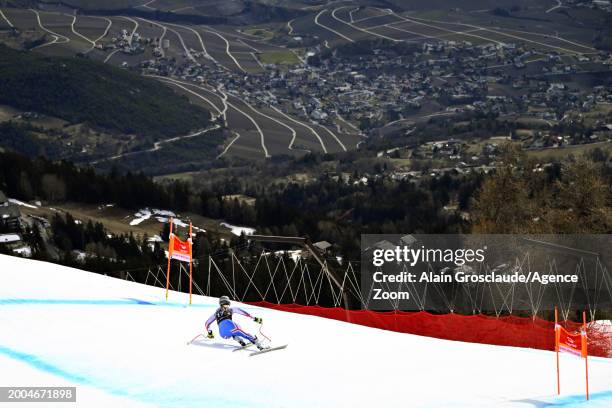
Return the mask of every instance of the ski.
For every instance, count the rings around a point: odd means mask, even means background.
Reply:
[[[235,351],[243,350],[253,345],[252,343],[248,343],[243,346],[236,347],[232,352],[237,352]]]
[[[279,350],[284,349],[289,345],[287,344],[281,346],[269,348],[262,350],[256,351],[249,354],[249,356],[253,356],[269,352]]]

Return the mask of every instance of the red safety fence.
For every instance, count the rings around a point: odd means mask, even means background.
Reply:
[[[555,338],[554,323],[543,319],[511,316],[503,316],[499,317],[483,315],[433,314],[426,312],[380,312],[365,310],[348,310],[341,308],[328,308],[317,306],[304,306],[296,304],[277,304],[266,302],[247,302],[253,305],[283,311],[317,316],[396,332],[407,333],[450,340],[497,345],[531,348],[554,351],[555,347]],[[590,324],[587,330],[589,355],[604,357],[612,357],[612,332],[597,324]],[[569,330],[579,330],[581,324],[573,322],[561,322]]]

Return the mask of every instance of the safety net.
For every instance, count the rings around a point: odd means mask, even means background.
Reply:
[[[348,310],[338,307],[304,306],[296,304],[277,304],[262,301],[249,304],[288,312],[311,315],[387,330],[450,340],[506,346],[522,347],[546,350],[554,350],[555,342],[554,322],[538,318],[512,316],[462,315],[453,313],[441,314],[434,314],[423,311],[415,312],[392,311],[388,312],[378,312],[366,310]],[[590,322],[587,327],[588,349],[589,355],[612,358],[612,328],[609,322]],[[580,323],[566,321],[560,323],[569,330],[579,330]]]

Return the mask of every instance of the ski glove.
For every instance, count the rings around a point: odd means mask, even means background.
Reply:
[[[207,336],[207,338],[212,339],[214,339],[214,335],[212,331],[213,330],[209,330]]]
[[[254,321],[257,323],[262,324],[263,320],[263,319],[258,317],[254,317]]]

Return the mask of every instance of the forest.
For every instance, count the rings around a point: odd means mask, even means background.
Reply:
[[[47,57],[25,51],[19,51],[0,44],[0,104],[4,104],[26,111],[33,111],[60,118],[72,123],[86,123],[106,130],[139,136],[142,140],[150,143],[161,138],[186,134],[195,129],[205,128],[210,122],[210,113],[190,103],[186,97],[179,96],[168,88],[159,86],[157,82],[126,70],[81,58]]]
[[[106,174],[98,174],[90,168],[76,166],[64,161],[55,163],[42,158],[32,159],[13,153],[0,153],[0,187],[8,196],[26,200],[38,199],[49,202],[112,203],[127,209],[155,207],[197,214],[213,219],[256,228],[261,234],[309,237],[313,241],[327,240],[333,244],[333,251],[349,259],[359,259],[360,234],[369,233],[608,233],[612,230],[612,198],[608,187],[612,179],[612,170],[609,154],[597,148],[583,157],[570,157],[543,167],[509,144],[504,150],[502,163],[492,175],[477,173],[460,174],[449,172],[439,177],[425,177],[417,182],[410,180],[394,180],[385,176],[385,169],[378,177],[370,177],[367,183],[356,182],[363,175],[356,173],[344,180],[325,174],[308,183],[267,184],[258,182],[255,176],[245,181],[233,177],[197,188],[184,181],[157,183],[146,175],[130,173],[122,175],[112,170]],[[225,197],[241,193],[255,199],[252,203]]]

